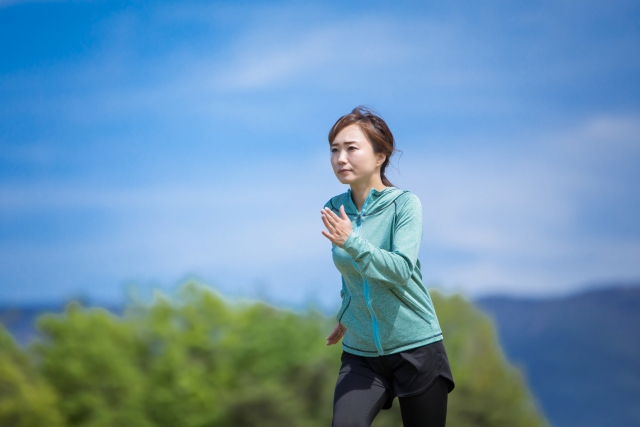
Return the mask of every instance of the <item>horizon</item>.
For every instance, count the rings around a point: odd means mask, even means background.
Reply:
[[[0,301],[0,310],[27,309],[64,309],[68,304],[78,303],[85,308],[121,309],[137,303],[146,305],[152,304],[159,298],[180,299],[178,294],[184,286],[192,284],[203,287],[217,295],[230,304],[259,303],[266,304],[280,310],[288,310],[296,312],[302,312],[312,309],[318,310],[322,314],[326,316],[332,316],[337,308],[332,304],[327,305],[318,300],[309,299],[293,303],[285,300],[274,300],[271,296],[263,294],[250,294],[244,293],[230,294],[209,284],[194,279],[190,279],[170,287],[143,287],[134,289],[137,294],[132,300],[132,296],[123,294],[121,300],[99,300],[86,295],[73,295],[56,300],[6,301]],[[640,289],[640,281],[630,282],[595,283],[559,294],[547,295],[516,295],[505,293],[484,294],[472,297],[463,292],[442,290],[434,287],[428,288],[428,292],[437,292],[446,299],[457,295],[472,303],[481,303],[491,300],[510,300],[516,302],[544,302],[565,300],[580,297],[586,295]]]

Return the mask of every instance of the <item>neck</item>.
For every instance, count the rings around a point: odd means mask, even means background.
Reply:
[[[352,197],[355,205],[359,213],[361,211],[365,201],[367,197],[370,193],[372,188],[374,188],[379,191],[385,190],[386,186],[382,182],[379,174],[374,178],[373,178],[367,182],[355,182],[350,184]]]

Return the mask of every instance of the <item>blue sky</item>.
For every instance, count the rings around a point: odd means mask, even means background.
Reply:
[[[403,153],[393,157],[388,177],[397,186],[415,192],[422,200],[425,224],[420,257],[426,284],[449,292],[460,291],[472,297],[487,294],[558,295],[596,284],[640,279],[640,69],[640,3],[628,1],[471,2],[253,2],[42,2],[0,1],[0,303],[58,300],[80,295],[103,301],[119,301],[128,285],[169,288],[193,276],[231,295],[260,295],[287,305],[312,300],[330,308],[338,303],[340,280],[330,258],[330,243],[321,234],[320,208],[331,197],[346,190],[331,172],[326,134],[337,118],[359,104],[371,105],[387,120]]]

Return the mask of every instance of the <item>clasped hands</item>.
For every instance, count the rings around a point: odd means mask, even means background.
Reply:
[[[324,208],[321,210],[322,220],[328,231],[323,230],[322,234],[326,237],[333,243],[341,247],[347,239],[352,230],[351,222],[344,209],[343,205],[340,206],[340,218],[329,208]]]

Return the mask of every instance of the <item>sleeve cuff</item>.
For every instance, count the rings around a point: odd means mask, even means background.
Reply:
[[[349,235],[344,243],[343,242],[342,248],[350,255],[355,259],[358,255],[360,251],[360,247],[361,241],[358,235],[354,234],[353,230]]]

